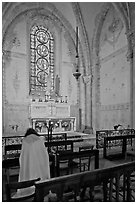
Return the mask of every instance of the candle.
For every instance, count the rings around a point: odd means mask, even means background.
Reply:
[[[78,57],[78,26],[76,26],[76,57]]]

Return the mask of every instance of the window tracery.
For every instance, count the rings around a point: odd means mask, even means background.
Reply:
[[[46,28],[42,25],[35,25],[31,28],[30,39],[31,61],[30,80],[30,92],[32,93],[39,92],[43,92],[47,94],[51,95],[54,89],[54,40],[52,35],[47,28]]]

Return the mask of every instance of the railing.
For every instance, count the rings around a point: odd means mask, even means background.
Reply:
[[[3,146],[13,144],[21,144],[24,137],[25,136],[9,136],[5,137],[2,137],[2,144]],[[52,141],[62,140],[66,140],[67,138],[67,134],[65,133],[53,133],[52,136]],[[40,136],[44,136],[45,137],[45,141],[49,140],[48,139],[48,134],[40,134]]]
[[[85,201],[85,193],[82,192],[85,192],[89,187],[89,200],[87,201],[96,201],[97,197],[96,196],[96,188],[99,187],[102,193],[102,200],[100,200],[104,202],[107,201],[135,201],[135,189],[134,180],[135,162],[132,162],[120,165],[109,168],[85,172],[54,178],[53,178],[49,180],[38,182],[35,183],[36,189],[36,201],[39,202],[44,201],[44,197],[48,195],[49,191],[56,194],[56,201],[68,201],[67,196],[67,194],[71,192],[71,194],[73,197],[73,201]]]
[[[120,130],[104,130],[96,131],[96,148],[103,148],[104,146],[104,137],[113,136],[118,136],[123,135],[121,136],[126,135],[135,135],[135,130],[133,129],[122,129]],[[111,145],[116,146],[121,146],[121,142],[120,141],[116,141]],[[128,144],[132,145],[132,139],[130,140],[128,140]]]
[[[53,142],[68,141],[73,140],[73,143],[78,142],[83,142],[83,140],[82,136],[78,135],[75,135],[75,134],[68,137],[67,138],[67,133],[65,132],[61,132],[57,133],[49,133],[49,136],[48,133],[42,134],[39,135],[44,137],[46,142]],[[2,137],[2,152],[4,156],[5,152],[5,146],[8,145],[22,144],[22,139],[23,141],[24,136],[8,136],[10,137],[6,136],[8,137]]]
[[[24,136],[8,136],[10,137],[6,136],[8,137],[2,137],[2,151],[4,155],[5,151],[5,146],[8,145],[22,144],[22,139],[23,141]],[[55,133],[53,134],[52,135],[52,141],[54,141],[67,140],[67,134],[65,133]],[[45,137],[45,141],[48,141],[48,134],[42,134],[39,136],[43,136]]]

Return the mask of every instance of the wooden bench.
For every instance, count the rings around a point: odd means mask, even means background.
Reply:
[[[135,169],[135,162],[131,162],[127,163],[104,169],[98,169],[93,171],[83,172],[75,174],[68,175],[50,179],[48,180],[37,182],[35,183],[36,189],[36,202],[40,202],[44,201],[44,197],[51,191],[51,192],[56,194],[56,201],[60,202],[64,201],[68,201],[65,196],[67,192],[66,190],[68,189],[72,189],[74,197],[73,196],[73,201],[84,201],[84,198],[82,194],[82,189],[89,187],[89,201],[93,202],[95,197],[95,190],[97,186],[102,186],[102,200],[103,202],[110,201],[110,202],[115,201],[128,201],[126,202],[132,201],[132,193],[133,189],[131,189],[131,175],[134,173]],[[115,192],[113,191],[115,186]],[[121,183],[121,179],[122,177],[122,181]]]

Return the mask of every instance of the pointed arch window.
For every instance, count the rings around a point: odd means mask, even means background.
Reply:
[[[54,88],[54,39],[51,33],[47,28],[42,25],[35,25],[31,28],[30,39],[31,61],[30,78],[30,92],[34,94],[35,93],[39,93],[43,92],[47,94],[51,94],[53,92]]]

